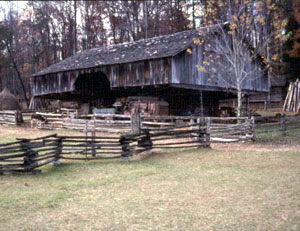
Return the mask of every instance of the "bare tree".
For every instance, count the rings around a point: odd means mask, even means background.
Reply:
[[[23,79],[20,72],[17,64],[15,60],[15,54],[13,53],[12,42],[13,33],[7,25],[0,24],[0,46],[1,50],[6,49],[7,52],[9,56],[10,60],[13,65],[13,67],[15,70],[17,74],[17,76],[20,82],[23,91],[25,102],[26,100],[27,107],[29,107],[29,100],[26,93],[26,89],[24,84]]]
[[[271,41],[273,42],[277,39],[281,39],[280,34],[280,28],[284,23],[278,16],[278,21],[273,20],[272,23],[278,27],[271,30],[266,29],[268,20],[270,15],[278,13],[279,9],[274,5],[272,1],[265,2],[261,1],[257,2],[240,0],[234,0],[225,1],[222,0],[218,1],[210,1],[204,10],[204,16],[202,22],[205,28],[199,31],[207,38],[205,42],[206,54],[207,59],[203,62],[203,66],[199,67],[201,71],[209,72],[212,78],[217,78],[221,81],[227,82],[228,87],[236,89],[238,102],[237,115],[241,117],[243,87],[255,80],[256,76],[260,75],[267,70],[270,66],[268,61],[271,60],[272,54],[270,54]],[[260,28],[264,33],[260,35],[256,28]],[[217,72],[217,70],[223,70],[227,72],[222,74]],[[211,67],[218,64],[218,68]],[[258,35],[260,39],[258,43],[257,39]],[[232,78],[228,78],[228,75],[232,75]]]

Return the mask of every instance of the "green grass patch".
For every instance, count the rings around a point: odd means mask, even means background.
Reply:
[[[0,175],[0,230],[128,230],[300,230],[300,153],[297,149],[297,139],[298,135],[296,131],[288,134],[282,139],[279,132],[273,136],[269,134],[264,137],[265,141],[257,144],[248,143],[244,144],[213,145],[213,149],[198,149],[157,151],[150,155],[145,154],[133,158],[127,163],[121,160],[99,161],[64,161],[58,166],[48,165],[41,168],[42,173],[35,175]],[[17,137],[36,137],[53,133],[53,131],[30,131],[25,129],[13,128],[9,130],[2,130],[0,137],[0,143],[12,141]],[[65,131],[58,131],[60,135]]]
[[[296,151],[281,152],[239,151],[227,151],[200,149],[199,150],[158,152],[126,163],[119,160],[100,162],[76,162],[70,161],[58,166],[47,166],[42,169],[42,173],[34,176],[24,175],[5,175],[0,177],[0,205],[1,223],[0,230],[144,230],[255,230],[259,229],[274,230],[300,230],[300,179],[300,153]]]
[[[257,142],[261,144],[290,145],[299,145],[300,137],[300,126],[299,122],[295,121],[295,122],[287,124],[286,129],[286,135],[284,136],[282,132],[281,130],[280,132],[280,125],[259,126],[261,125],[257,123],[257,126],[255,130],[257,132],[256,139],[257,137]],[[265,132],[263,131],[269,131],[267,132],[263,133]]]

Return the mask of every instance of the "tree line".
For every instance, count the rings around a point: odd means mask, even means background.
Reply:
[[[267,32],[272,34],[276,30],[289,35],[289,40],[270,51],[274,63],[279,62],[283,63],[299,59],[298,44],[299,11],[295,10],[295,6],[299,8],[299,0],[287,0],[283,1],[273,0],[262,1],[258,0],[232,0],[226,1],[216,0],[116,0],[114,1],[28,1],[24,9],[18,9],[15,2],[8,2],[2,10],[3,17],[0,23],[0,89],[7,87],[15,94],[22,98],[30,98],[30,80],[31,74],[51,65],[72,55],[81,50],[126,42],[130,42],[162,35],[168,34],[212,24],[222,21],[228,21],[228,15],[223,4],[227,2],[232,2],[231,6],[237,7],[241,3],[254,6],[254,5],[266,3],[262,9],[265,13],[269,12],[269,7],[274,7],[272,14],[268,14],[267,21],[261,22],[256,22],[255,26],[251,28],[251,35],[253,39],[253,46],[261,41],[262,36]],[[258,14],[257,12],[248,10],[248,13]],[[279,20],[281,25],[272,25]],[[280,71],[285,72],[284,65]],[[285,19],[286,23],[282,24]],[[246,36],[250,36],[249,32]]]

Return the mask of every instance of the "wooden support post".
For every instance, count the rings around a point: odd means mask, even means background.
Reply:
[[[198,136],[199,148],[202,148],[203,147],[203,143],[207,142],[206,141],[206,129],[204,129],[205,127],[205,121],[203,117],[199,117],[198,119],[197,117],[198,129],[198,134],[197,134]]]
[[[267,100],[264,100],[264,111],[268,110],[267,109]]]
[[[131,134],[140,134],[141,130],[141,118],[140,113],[134,113],[132,114],[131,115]]]
[[[200,94],[200,116],[203,117],[204,115],[203,99],[203,92],[201,89]]]
[[[249,95],[246,95],[246,106],[247,116],[249,120],[251,117],[250,104],[249,99]]]
[[[280,119],[281,131],[282,136],[286,136],[286,119],[285,114],[282,114]]]

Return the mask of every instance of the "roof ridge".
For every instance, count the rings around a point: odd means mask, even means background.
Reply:
[[[101,47],[95,47],[79,51],[79,52],[73,55],[79,54],[85,51],[93,50],[97,50],[103,48],[112,48],[127,45],[136,44],[138,42],[146,42],[152,40],[161,38],[166,37],[176,36],[176,35],[185,33],[190,32],[197,32],[198,29],[190,29],[192,30],[188,30],[180,31],[175,33],[162,35],[149,38],[145,39],[140,39],[135,41],[119,43],[110,45],[106,45]]]
[[[129,42],[121,43],[113,45],[101,47],[96,47],[84,50],[81,51],[42,70],[32,75],[37,76],[53,73],[75,70],[84,69],[104,65],[109,65],[140,61],[150,59],[169,57],[173,56],[186,49],[186,47],[192,44],[195,37],[200,33],[195,29],[177,32],[172,34],[163,35],[145,39]]]

